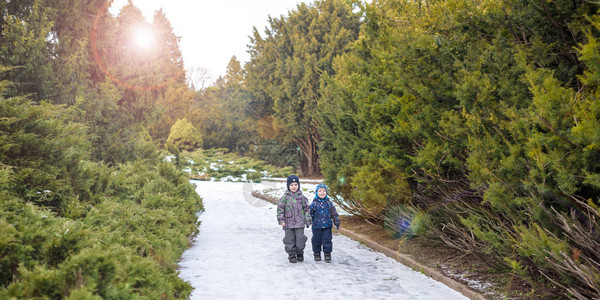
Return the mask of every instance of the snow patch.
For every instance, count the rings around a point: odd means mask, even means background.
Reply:
[[[464,282],[471,288],[479,291],[483,291],[487,290],[492,287],[494,287],[492,283],[481,282],[477,280],[473,279],[469,277],[469,274],[462,274],[453,272],[445,265],[440,265],[440,268],[449,276]]]

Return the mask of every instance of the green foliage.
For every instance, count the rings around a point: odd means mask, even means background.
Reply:
[[[185,117],[193,95],[186,91],[183,75],[183,63],[178,47],[178,40],[163,12],[156,13],[152,26],[162,41],[154,52],[141,55],[124,46],[134,26],[149,25],[133,5],[127,5],[117,17],[108,14],[108,2],[101,0],[28,0],[0,2],[0,70],[0,217],[0,298],[73,299],[120,299],[143,298],[153,299],[189,297],[191,287],[177,276],[176,262],[189,244],[189,238],[197,232],[197,215],[202,209],[202,204],[186,174],[164,160],[158,147],[175,119]]]
[[[302,150],[301,167],[305,175],[311,175],[319,172],[317,157],[317,144],[320,139],[317,127],[317,105],[320,101],[320,94],[326,85],[321,76],[335,73],[331,63],[335,57],[347,51],[348,44],[356,39],[359,27],[359,16],[352,12],[352,7],[346,1],[332,0],[316,1],[313,5],[299,4],[295,10],[290,12],[287,16],[269,20],[269,26],[263,38],[255,27],[250,61],[247,67],[247,82],[252,94],[257,96],[254,105],[267,107],[261,113],[260,117],[273,116],[277,126],[283,132],[279,139],[285,142],[293,142]]]
[[[165,93],[159,100],[159,107],[158,109],[162,118],[149,127],[149,132],[155,142],[159,142],[162,146],[166,143],[171,127],[175,124],[176,120],[186,118],[193,122],[195,115],[194,105],[192,101],[193,97],[193,93],[186,86],[181,85],[167,87]]]
[[[510,268],[514,273],[519,275],[522,276],[526,276],[529,274],[528,273],[519,261],[513,259],[507,258],[505,258],[505,260],[510,267]]]
[[[44,102],[38,105],[34,105],[27,99],[16,97],[5,99],[0,99],[0,130],[3,134],[0,138],[0,163],[4,168],[4,172],[12,172],[10,183],[3,179],[5,188],[9,188],[21,197],[35,203],[60,209],[66,200],[73,197],[85,190],[85,175],[82,171],[82,161],[89,157],[90,147],[84,126],[70,121],[70,110]]]
[[[0,66],[15,66],[1,75],[2,79],[8,79],[16,84],[16,88],[10,92],[12,96],[28,94],[32,94],[36,100],[47,99],[55,95],[55,89],[58,79],[53,72],[53,63],[47,52],[54,46],[51,37],[51,31],[53,24],[53,18],[56,12],[53,8],[45,6],[43,0],[37,0],[21,5],[14,5],[6,10],[2,10],[2,19],[0,29],[2,40],[0,44]]]
[[[143,295],[148,298],[173,297],[186,297],[192,289],[177,276],[175,269],[178,259],[189,244],[189,237],[197,232],[197,214],[202,208],[200,199],[188,181],[188,177],[169,163],[146,160],[119,166],[111,170],[112,177],[101,198],[79,218],[64,218],[53,212],[4,194],[0,205],[2,234],[0,238],[0,253],[6,253],[0,261],[3,271],[0,275],[0,294],[12,297],[39,297],[62,298],[70,295],[72,291],[84,289],[87,295],[100,296],[104,298],[127,298]]]
[[[318,173],[320,165],[333,194],[340,194],[345,210],[370,218],[383,219],[391,230],[406,232],[397,221],[409,220],[408,232],[439,239],[455,249],[479,255],[501,271],[508,268],[525,277],[543,274],[570,296],[583,299],[598,298],[598,203],[600,199],[600,64],[598,4],[592,2],[550,1],[374,1],[356,13],[357,1],[326,0],[300,5],[286,16],[271,19],[263,37],[255,29],[250,46],[251,61],[244,67],[233,57],[226,76],[209,89],[194,94],[184,86],[181,54],[172,27],[161,10],[150,25],[130,3],[115,17],[109,14],[104,0],[28,0],[0,2],[0,61],[3,79],[0,90],[0,298],[173,298],[189,296],[190,287],[176,276],[175,263],[196,228],[201,203],[180,166],[216,178],[231,176],[257,180],[264,175],[286,177],[297,160],[305,174]],[[126,44],[136,26],[151,27],[162,40],[159,47],[142,55]],[[240,158],[224,150],[195,151],[178,156],[179,167],[164,162],[159,147],[166,143],[174,152],[198,149],[203,143],[205,148],[224,147],[262,160]]]
[[[375,161],[361,166],[357,166],[349,180],[350,189],[343,191],[342,196],[344,197],[360,199],[362,206],[361,210],[364,216],[375,218],[381,218],[386,209],[395,205],[409,203],[411,202],[411,192],[406,180],[401,174],[394,174],[394,170],[386,169]]]
[[[150,133],[153,139],[164,145],[171,127],[178,119],[186,118],[192,121],[197,113],[194,109],[194,94],[184,83],[183,59],[178,46],[179,37],[174,34],[171,24],[162,10],[155,11],[152,26],[160,42],[156,46],[158,48],[149,59],[152,60],[158,60],[158,64],[153,64],[149,71],[155,74],[163,73],[164,78],[159,78],[159,87],[167,83],[163,93],[160,93],[156,100],[159,119],[150,126]]]
[[[202,147],[202,138],[199,131],[194,127],[194,125],[185,118],[182,119],[178,119],[175,123],[171,128],[169,135],[166,142],[166,147],[173,151],[193,151]]]
[[[549,255],[568,252],[568,246],[566,242],[558,239],[549,234],[537,224],[534,223],[530,229],[525,226],[519,226],[515,228],[517,239],[513,240],[520,255],[526,257],[531,257],[537,268],[544,269],[547,267],[546,257]]]
[[[522,275],[536,276],[541,272],[553,281],[568,285],[573,283],[572,278],[591,278],[596,271],[573,264],[549,263],[567,259],[572,249],[587,249],[584,241],[595,238],[585,230],[577,231],[579,238],[573,238],[560,216],[585,211],[582,198],[596,204],[600,198],[598,181],[599,163],[598,72],[600,68],[597,36],[600,29],[596,3],[559,1],[525,2],[519,1],[489,2],[449,1],[423,3],[400,1],[378,1],[365,5],[363,22],[358,40],[351,45],[350,51],[333,60],[333,76],[322,76],[327,83],[319,108],[320,156],[323,172],[334,193],[341,193],[354,214],[370,203],[384,203],[385,188],[395,180],[406,180],[400,190],[410,186],[412,206],[401,205],[385,208],[387,216],[408,215],[407,207],[416,207],[428,216],[427,235],[442,240],[449,246],[465,252],[478,254],[500,270],[509,267]],[[585,285],[581,279],[569,293],[586,297],[598,297],[595,285]],[[590,228],[590,224],[581,217],[569,219],[582,228]],[[595,255],[586,253],[586,263],[591,266],[598,261]]]
[[[256,156],[257,149],[262,142],[260,136],[256,132],[255,117],[255,108],[250,105],[250,94],[244,83],[244,71],[239,61],[234,55],[228,63],[226,76],[218,78],[214,86],[197,93],[197,98],[194,106],[198,111],[192,120],[203,136],[205,148],[226,148],[242,156],[249,155]]]
[[[4,219],[0,219],[0,229],[2,230],[0,234],[0,254],[2,258],[0,261],[0,282],[4,285],[12,280],[12,274],[17,268],[19,260],[23,258],[23,249],[19,245],[19,233],[15,228]]]

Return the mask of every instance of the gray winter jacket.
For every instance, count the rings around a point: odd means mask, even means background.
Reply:
[[[280,198],[277,210],[277,220],[279,224],[285,223],[285,228],[291,229],[292,228],[302,228],[307,225],[311,225],[310,209],[308,205],[308,201],[306,197],[302,195],[302,191],[300,189],[294,193],[289,190]]]

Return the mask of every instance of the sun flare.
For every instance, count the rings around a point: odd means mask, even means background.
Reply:
[[[147,27],[138,27],[133,30],[132,35],[132,42],[133,46],[139,50],[147,51],[151,50],[155,47],[157,42],[155,34],[153,30]]]

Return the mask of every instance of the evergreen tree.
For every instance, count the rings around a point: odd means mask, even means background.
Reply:
[[[106,1],[100,0],[87,1],[71,0],[64,1],[58,0],[46,0],[45,5],[54,8],[56,13],[53,19],[51,56],[53,60],[52,66],[54,75],[58,80],[56,88],[56,93],[52,98],[53,102],[64,104],[73,105],[86,99],[94,98],[95,94],[93,88],[94,84],[104,80],[97,77],[101,72],[94,58],[90,38],[92,34],[94,17],[102,16],[102,21],[106,22],[109,16],[103,15],[106,10]]]
[[[317,157],[317,145],[320,140],[318,130],[317,107],[320,97],[320,91],[323,87],[322,75],[333,73],[332,64],[333,58],[347,50],[347,45],[356,38],[359,26],[358,16],[352,13],[352,7],[344,1],[316,1],[314,6],[298,5],[296,11],[291,11],[288,16],[269,20],[269,27],[263,39],[255,29],[250,61],[247,66],[248,78],[248,85],[267,107],[272,103],[272,108],[262,111],[263,115],[271,113],[285,134],[280,137],[282,142],[294,142],[301,151],[300,162],[304,175],[311,175],[320,173]]]
[[[426,214],[431,222],[428,234],[462,251],[478,254],[494,266],[534,277],[541,273],[563,285],[573,278],[593,278],[599,271],[593,266],[599,259],[587,241],[597,239],[598,223],[582,217],[581,211],[590,216],[595,215],[599,192],[596,185],[597,153],[591,128],[597,128],[594,100],[595,37],[598,31],[589,24],[597,10],[597,4],[565,1],[543,2],[467,2],[457,1],[435,2],[376,1],[367,6],[361,34],[349,53],[334,60],[335,75],[329,81],[320,105],[322,142],[320,152],[326,180],[332,183],[332,192],[341,192],[349,210],[367,217],[386,219],[394,226],[393,212],[405,210],[412,205]],[[564,289],[582,298],[597,297],[593,291],[599,284],[595,281]],[[382,188],[369,190],[382,182],[399,187],[392,193]],[[568,258],[578,249],[588,249],[583,259]],[[577,60],[577,48],[582,58]]]
[[[156,121],[157,104],[166,89],[172,94],[179,93],[177,82],[186,89],[183,82],[176,77],[182,65],[177,59],[177,44],[169,42],[169,48],[161,53],[173,54],[155,62],[156,66],[122,63],[133,56],[128,44],[128,25],[137,24],[148,25],[131,5],[116,20],[107,11],[112,1],[48,0],[0,1],[0,60],[8,66],[0,76],[15,82],[0,81],[0,216],[0,298],[169,298],[188,297],[192,288],[176,276],[176,261],[188,245],[189,237],[197,231],[197,213],[203,206],[185,174],[164,160],[146,128]],[[138,274],[153,274],[151,280]],[[166,24],[166,19],[156,23]]]
[[[52,25],[55,9],[45,6],[43,0],[16,2],[11,0],[7,5],[3,0],[2,20],[0,36],[0,64],[12,68],[2,73],[2,79],[9,80],[15,84],[15,89],[9,91],[14,95],[31,94],[35,101],[54,98],[57,92],[56,87],[58,79],[53,72],[53,64],[50,50],[57,41],[53,40]]]
[[[162,10],[155,12],[152,26],[157,34],[157,47],[155,60],[160,60],[160,67],[154,67],[151,71],[162,75],[166,84],[165,88],[161,90],[157,97],[158,116],[155,123],[149,127],[151,136],[160,144],[164,144],[169,134],[169,130],[176,120],[186,117],[190,120],[194,119],[193,101],[194,95],[185,82],[183,59],[179,47],[179,39],[173,32],[169,21]]]
[[[10,183],[10,190],[19,197],[42,207],[47,207],[58,212],[63,212],[68,201],[86,200],[85,186],[87,185],[87,174],[82,168],[90,153],[90,145],[85,127],[79,123],[72,122],[70,111],[60,106],[56,106],[46,102],[36,105],[24,97],[7,97],[1,96],[0,101],[0,131],[3,135],[0,139],[0,166],[11,171],[13,179]],[[2,81],[0,94],[5,94],[7,83]],[[82,195],[82,199],[77,198]]]

